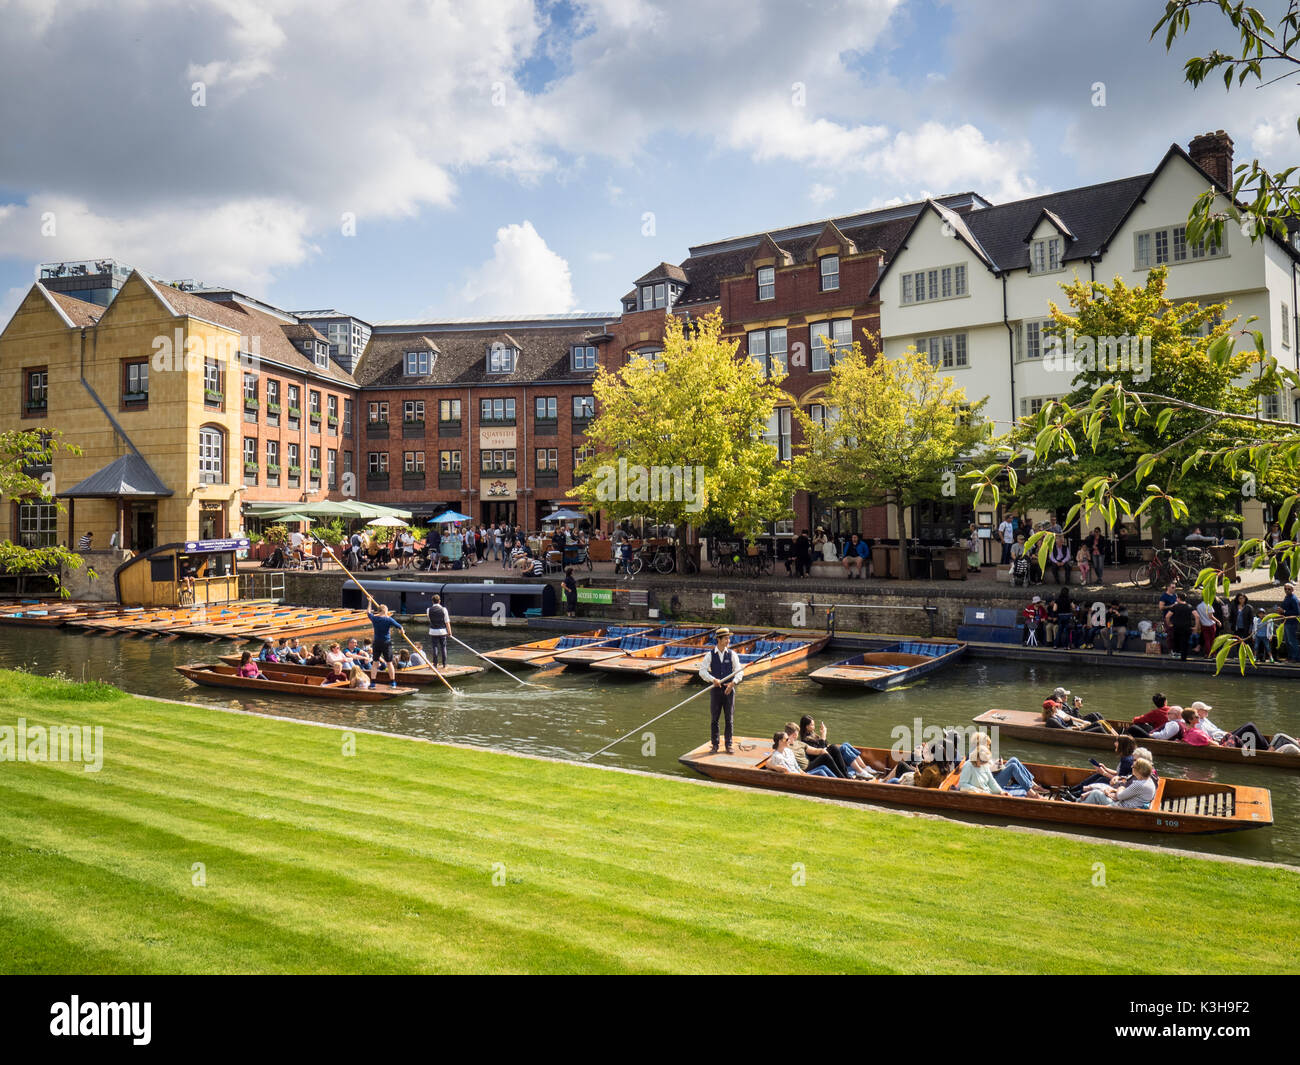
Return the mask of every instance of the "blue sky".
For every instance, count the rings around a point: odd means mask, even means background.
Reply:
[[[371,320],[614,309],[635,278],[660,260],[681,261],[692,244],[942,192],[972,189],[995,201],[1147,171],[1168,146],[1208,129],[1227,128],[1242,160],[1257,155],[1280,166],[1296,159],[1296,88],[1192,91],[1180,78],[1189,44],[1172,56],[1146,39],[1163,3],[1101,0],[1087,6],[1026,0],[834,0],[808,5],[775,0],[485,0],[461,4],[339,0],[198,0],[186,6],[152,0],[0,0],[0,284],[0,310],[6,319],[41,261],[111,256],[158,274],[232,286],[291,309],[334,306]],[[1230,44],[1207,17],[1195,43]],[[340,233],[344,211],[356,215],[355,236]]]

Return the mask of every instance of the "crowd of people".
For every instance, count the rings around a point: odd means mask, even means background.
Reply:
[[[1208,601],[1197,591],[1194,604],[1176,582],[1169,582],[1154,607],[1155,621],[1144,619],[1133,628],[1129,607],[1117,599],[1094,599],[1090,604],[1076,600],[1067,585],[1049,600],[1035,594],[1021,611],[1022,641],[1025,645],[1070,649],[1104,649],[1109,654],[1125,649],[1131,634],[1141,637],[1141,642],[1181,660],[1193,657],[1211,657],[1217,636],[1227,633],[1250,646],[1258,662],[1287,660],[1300,663],[1300,600],[1292,583],[1284,584],[1281,604],[1275,609],[1254,606],[1245,592],[1238,592],[1228,600],[1216,594]]]

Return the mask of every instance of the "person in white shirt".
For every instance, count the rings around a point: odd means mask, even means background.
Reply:
[[[1016,540],[1015,528],[1009,519],[1004,518],[997,528],[997,533],[1002,543],[1001,564],[1009,564],[1012,560],[1012,546]]]
[[[293,557],[297,559],[301,559],[301,550],[305,539],[304,534],[300,531],[296,530],[290,533],[290,546]]]
[[[1136,758],[1133,765],[1133,777],[1131,783],[1121,789],[1095,784],[1086,794],[1083,801],[1090,804],[1113,805],[1126,808],[1148,808],[1155,796],[1156,786],[1152,778],[1152,765],[1146,758]]]
[[[725,710],[725,729],[726,753],[733,754],[735,687],[743,677],[743,668],[738,654],[730,648],[731,630],[723,626],[715,634],[716,646],[702,661],[698,674],[705,683],[712,686],[710,697],[711,735],[712,753],[717,753],[719,744],[719,717]]]
[[[766,768],[776,772],[798,774],[802,773],[793,753],[790,749],[791,735],[784,730],[773,735],[773,752],[767,760]],[[823,765],[810,770],[806,775],[834,777],[836,775]]]

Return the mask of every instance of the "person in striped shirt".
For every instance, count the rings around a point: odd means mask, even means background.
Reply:
[[[92,547],[93,532],[87,531],[80,539],[78,543],[78,550],[83,551],[90,550]]]

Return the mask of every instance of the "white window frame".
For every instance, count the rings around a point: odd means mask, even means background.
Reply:
[[[1039,274],[1059,272],[1065,268],[1062,259],[1063,242],[1061,236],[1052,236],[1035,239],[1031,245],[1030,265],[1029,270],[1031,274]]]
[[[775,299],[775,267],[771,266],[757,267],[756,274],[756,300],[765,302]]]
[[[517,364],[518,349],[495,344],[488,348],[487,357],[487,374],[509,374],[514,372]]]
[[[1162,265],[1184,265],[1188,263],[1228,257],[1226,227],[1223,244],[1215,244],[1208,236],[1200,245],[1189,246],[1186,241],[1186,228],[1184,223],[1140,231],[1134,234],[1134,257],[1135,269],[1146,270]]]
[[[765,377],[773,379],[773,364],[775,359],[780,368],[780,377],[788,375],[788,331],[786,327],[770,327],[770,328],[751,331],[747,333],[747,350],[749,357],[763,368]],[[773,341],[778,335],[781,343],[779,351],[773,349]],[[760,343],[756,338],[762,338]]]
[[[776,407],[766,423],[763,433],[763,441],[777,448],[777,462],[789,462],[792,456],[791,434],[792,430],[792,407]]]
[[[959,333],[939,334],[915,339],[914,346],[919,353],[926,355],[931,365],[937,369],[945,370],[969,368],[969,335],[963,331]]]
[[[597,360],[596,349],[595,345],[574,345],[571,349],[571,369],[579,371],[596,369]]]
[[[810,364],[811,372],[819,372],[830,371],[836,360],[836,353],[852,345],[852,319],[827,319],[810,324]],[[829,347],[821,338],[829,339]],[[836,336],[837,332],[843,335]]]
[[[840,287],[840,258],[838,254],[832,254],[821,257],[819,261],[819,275],[820,291],[824,292],[831,291],[838,291]],[[828,264],[833,265],[833,270],[827,270]],[[829,283],[832,278],[834,283]]]
[[[217,427],[204,425],[199,430],[199,484],[225,484],[225,432]]]
[[[949,264],[902,274],[900,282],[900,300],[905,305],[936,302],[944,300],[966,298],[969,294],[966,262]]]
[[[418,350],[405,352],[405,376],[426,376],[431,372],[433,364],[433,353],[428,350]]]

